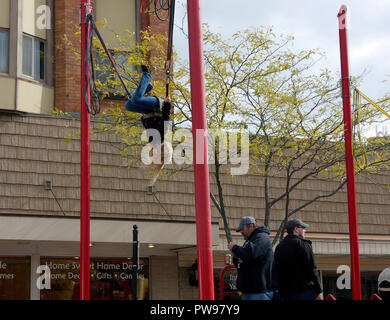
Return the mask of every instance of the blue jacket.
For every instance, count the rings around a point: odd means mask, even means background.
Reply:
[[[272,291],[272,274],[271,274],[273,259],[273,255],[272,246],[269,235],[270,232],[268,227],[257,227],[242,246],[235,245],[232,249],[234,256],[233,261],[236,266],[238,271],[237,286],[238,290],[244,293],[260,293]]]

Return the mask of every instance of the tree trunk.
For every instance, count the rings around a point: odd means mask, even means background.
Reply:
[[[232,238],[228,219],[227,218],[224,203],[223,190],[220,178],[220,171],[221,165],[219,162],[217,147],[215,149],[215,176],[218,190],[218,194],[219,202],[218,204],[215,198],[211,193],[211,197],[219,212],[222,218],[223,222],[224,228],[226,235],[227,243],[232,242]]]
[[[273,240],[272,245],[275,245],[282,237],[283,233],[285,229],[285,226],[288,220],[289,214],[289,206],[290,192],[289,192],[291,176],[290,177],[290,172],[291,164],[287,167],[286,184],[286,193],[285,212],[285,216],[282,222],[279,227],[277,232]]]
[[[265,209],[264,226],[269,226],[269,222],[271,213],[271,203],[269,199],[269,177],[270,163],[271,159],[269,158],[268,158],[265,165],[265,174],[264,183],[265,187],[264,191],[265,201]]]
[[[280,239],[286,223],[290,217],[307,206],[321,198],[327,198],[332,196],[342,189],[346,182],[346,178],[343,178],[337,187],[332,191],[326,194],[321,194],[316,196],[310,200],[306,201],[305,203],[298,207],[290,211],[286,210],[287,215],[286,215],[284,219],[281,223],[278,230],[272,243],[272,245],[275,245],[279,240]],[[287,196],[289,196],[289,192],[288,191]]]

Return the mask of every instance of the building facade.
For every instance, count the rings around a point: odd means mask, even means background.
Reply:
[[[64,36],[73,43],[77,43],[78,9],[80,0],[0,0],[0,272],[0,299],[79,299],[80,207],[80,148],[78,132],[81,126],[77,118],[80,102],[80,64],[74,52],[75,48],[64,46]],[[118,152],[121,142],[115,134],[100,133],[91,136],[91,295],[92,299],[131,299],[132,226],[138,225],[140,245],[140,265],[138,275],[138,299],[196,299],[199,291],[191,278],[196,257],[196,230],[193,170],[186,168],[173,175],[163,176],[156,184],[156,195],[149,195],[146,191],[147,178],[142,167],[130,166]],[[335,294],[339,299],[351,297],[348,280],[340,287],[337,282],[350,266],[347,202],[346,188],[332,197],[315,202],[295,215],[310,225],[307,236],[312,240],[325,292]],[[389,175],[381,174],[358,180],[357,187],[360,257],[364,298],[375,292],[376,280],[379,272],[390,265],[390,248]],[[248,174],[234,177],[227,175],[222,177],[230,225],[233,230],[243,215],[252,215],[261,223],[264,218],[264,184],[260,175]],[[113,32],[125,29],[137,32],[145,26],[151,26],[155,32],[164,32],[164,25],[151,16],[139,14],[139,0],[94,0],[96,20],[106,19],[110,27],[102,32],[109,45],[116,46]],[[222,219],[212,204],[212,222],[214,273],[215,280],[224,266],[224,256],[228,253]],[[301,186],[295,195],[294,206],[325,190],[332,190],[337,182],[311,178]],[[280,201],[273,210],[270,225],[272,238],[284,216],[284,204]],[[271,187],[271,196],[283,191],[283,177],[279,177]],[[72,113],[74,117],[50,115],[54,107]],[[242,243],[241,236],[233,231],[234,242]],[[50,269],[50,279],[44,278],[45,272],[45,265]],[[211,177],[211,191],[217,192],[215,181]],[[99,121],[91,121],[92,130],[99,125]],[[218,281],[214,281],[217,292]]]

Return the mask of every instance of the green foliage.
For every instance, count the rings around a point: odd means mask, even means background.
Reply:
[[[214,34],[206,24],[203,28],[207,117],[209,127],[227,130],[247,129],[250,133],[250,171],[260,173],[264,179],[266,212],[264,224],[269,225],[272,205],[283,200],[287,219],[298,208],[290,208],[288,199],[294,198],[294,192],[299,185],[309,178],[342,181],[335,189],[336,193],[345,183],[345,162],[343,109],[338,77],[328,70],[316,70],[316,62],[322,58],[323,54],[317,50],[293,51],[293,36],[277,36],[271,28],[251,28],[237,32],[229,39],[225,39],[219,34]],[[368,140],[355,142],[355,155],[358,175],[374,173],[387,168],[389,161],[388,142],[375,140],[375,144]],[[175,95],[177,103],[178,117],[183,123],[191,122],[191,110],[189,88],[189,71],[188,64],[179,61],[176,65],[176,72],[180,77],[175,78]],[[285,177],[285,192],[271,198],[269,191],[274,179]],[[372,123],[377,120],[377,113],[366,109],[360,113],[360,124]],[[301,209],[316,199],[333,195],[331,191],[327,194],[322,194],[302,204]],[[361,77],[354,77],[351,84],[356,84]],[[222,202],[222,186],[218,190]],[[220,180],[216,177],[217,185]]]
[[[264,224],[269,225],[273,204],[284,200],[285,219],[320,198],[330,196],[342,188],[345,182],[345,164],[343,111],[338,76],[327,70],[318,70],[315,63],[324,57],[318,50],[293,51],[293,36],[277,36],[271,27],[251,28],[236,32],[229,40],[210,30],[206,23],[203,28],[206,99],[206,112],[208,128],[228,131],[247,130],[250,136],[250,171],[261,174],[265,187],[265,204],[266,210]],[[133,67],[144,63],[162,76],[153,82],[153,95],[164,96],[164,75],[166,38],[146,30],[141,33],[140,41],[136,41],[135,35],[125,31],[125,37],[116,36],[121,45],[113,51],[114,57],[118,57],[117,62],[131,92],[136,88],[141,74]],[[135,115],[114,107],[105,109],[100,118],[110,120],[99,125],[99,132],[111,132],[117,135],[122,146],[119,151],[121,155],[137,162],[139,155],[141,126]],[[187,62],[174,55],[174,73],[171,85],[172,96],[175,107],[174,128],[191,127],[192,111],[190,85],[190,69]],[[389,138],[355,139],[354,146],[357,174],[371,174],[389,168]],[[295,208],[290,208],[289,200],[294,198],[294,192],[301,183],[311,178],[318,179],[329,179],[340,183],[332,192],[321,194]],[[120,83],[113,73],[99,44],[95,43],[96,52],[100,59],[96,69],[107,78],[96,83],[103,97],[109,97],[120,88]],[[222,216],[228,241],[231,237],[223,198],[223,186],[220,179],[224,167],[223,163],[216,163],[215,178],[218,189],[218,201],[212,198]],[[366,106],[360,109],[359,123],[354,122],[354,133],[359,125],[371,124],[377,120],[377,113]],[[281,176],[285,177],[285,191],[271,198],[269,189]],[[224,146],[223,141],[217,141],[214,158],[219,159],[220,146]],[[361,78],[352,78],[352,84],[356,84]],[[284,226],[282,222],[278,231],[278,237]]]

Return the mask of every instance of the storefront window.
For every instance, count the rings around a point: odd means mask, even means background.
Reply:
[[[0,300],[30,300],[30,259],[23,257],[0,257]]]
[[[352,300],[352,290],[344,288],[338,288],[337,284],[337,280],[341,275],[333,272],[322,271],[323,281],[323,285],[324,297],[329,294],[331,294],[338,300]],[[377,292],[377,281],[380,271],[362,271],[361,274],[361,282],[362,300],[369,300],[372,294]]]
[[[132,300],[131,284],[132,280],[132,263],[131,259],[124,258],[120,259],[109,259],[91,258],[91,269],[90,298],[94,300]],[[43,257],[41,260],[41,265],[47,265],[50,270],[50,289],[46,288],[41,289],[40,296],[42,300],[70,300],[74,299],[78,300],[80,297],[80,264],[78,259],[56,258]],[[149,300],[149,259],[140,257],[137,284],[137,296],[139,300]]]

